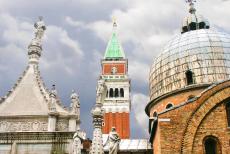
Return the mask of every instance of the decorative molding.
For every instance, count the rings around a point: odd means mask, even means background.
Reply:
[[[22,132],[31,131],[47,131],[48,125],[47,126],[47,121],[45,120],[37,120],[29,119],[21,120],[17,119],[13,119],[11,120],[4,120],[0,121],[0,132],[19,132],[24,131]]]

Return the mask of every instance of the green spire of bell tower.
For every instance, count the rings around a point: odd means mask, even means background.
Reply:
[[[125,57],[125,55],[121,45],[119,41],[118,40],[116,31],[117,25],[116,21],[114,19],[113,22],[113,31],[112,36],[107,46],[106,53],[105,51],[104,59],[124,59]]]

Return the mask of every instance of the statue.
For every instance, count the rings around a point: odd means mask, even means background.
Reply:
[[[103,103],[103,101],[106,95],[106,90],[105,81],[102,79],[101,78],[98,82],[98,86],[96,90],[96,103],[100,103],[98,104]]]
[[[34,24],[35,30],[35,39],[40,41],[44,34],[44,32],[46,29],[46,27],[42,17],[40,15],[39,20],[40,21],[38,21]]]
[[[56,110],[56,101],[57,91],[55,87],[55,85],[53,85],[49,95],[50,96],[50,100],[49,107],[50,111],[55,112]]]
[[[85,136],[79,131],[81,130],[77,130],[74,135],[73,138],[74,142],[73,140],[72,154],[81,154],[81,144],[82,140],[86,139],[85,138]]]
[[[119,147],[120,139],[116,131],[115,127],[112,127],[112,128],[111,132],[110,132],[107,140],[105,144],[106,145],[109,141],[109,154],[117,154],[118,152]]]
[[[80,115],[80,104],[79,95],[73,90],[72,89],[72,93],[70,97],[71,97],[71,105],[70,105],[72,113],[79,115]]]

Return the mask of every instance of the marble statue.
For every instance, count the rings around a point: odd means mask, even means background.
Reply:
[[[98,82],[98,85],[96,91],[96,103],[100,103],[98,104],[103,103],[103,99],[104,99],[106,94],[106,90],[105,81],[102,79],[101,78]]]
[[[119,147],[120,139],[116,131],[115,127],[112,127],[112,128],[111,132],[110,132],[107,140],[105,144],[109,143],[109,154],[117,154],[118,152]]]
[[[77,130],[74,135],[73,138],[73,143],[72,154],[81,154],[81,143],[84,138],[85,140],[85,136],[79,131],[81,130]]]
[[[53,112],[57,111],[56,110],[56,101],[57,91],[55,87],[55,85],[53,85],[51,90],[50,93],[50,99],[49,110]]]
[[[71,96],[70,95],[71,99],[71,105],[70,105],[72,113],[79,115],[80,115],[80,103],[79,96],[73,89]]]
[[[41,40],[42,36],[43,38],[44,32],[46,29],[46,27],[42,17],[39,17],[39,21],[38,21],[34,24],[35,30],[35,39],[37,40]]]

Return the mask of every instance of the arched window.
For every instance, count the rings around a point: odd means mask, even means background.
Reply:
[[[190,85],[194,83],[193,78],[193,72],[191,70],[187,70],[185,73],[187,82],[187,85]]]
[[[228,123],[228,127],[230,127],[230,103],[229,101],[226,105],[227,119]]]
[[[193,95],[189,95],[187,100],[189,101],[190,100],[196,97]]]
[[[124,97],[124,89],[122,87],[120,90],[120,97]]]
[[[113,95],[113,90],[114,89],[110,88],[109,93],[109,97],[111,97],[112,99]]]
[[[119,97],[119,93],[118,88],[115,88],[115,97]]]
[[[172,105],[174,104],[170,103],[166,105],[166,109],[172,108],[174,106]]]
[[[153,113],[153,117],[157,117],[158,115],[156,111]]]
[[[220,154],[221,152],[220,146],[217,138],[212,136],[207,136],[209,137],[205,137],[204,142],[205,154]]]

